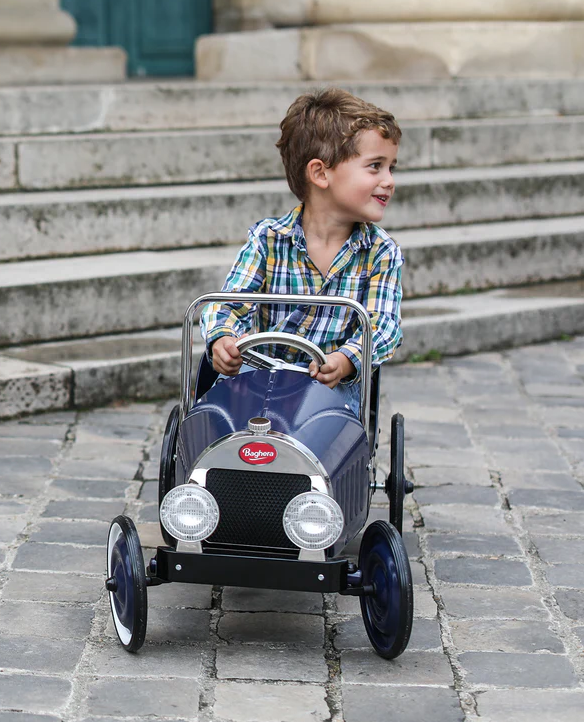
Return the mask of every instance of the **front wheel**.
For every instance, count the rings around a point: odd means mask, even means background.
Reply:
[[[163,438],[160,461],[159,474],[159,509],[165,496],[176,485],[175,470],[176,463],[175,461],[179,424],[180,408],[177,404],[172,410],[168,419]],[[172,537],[160,523],[160,528],[163,539],[168,546],[176,547],[177,540]]]
[[[145,568],[138,533],[132,520],[126,516],[120,515],[113,520],[108,534],[107,555],[107,570],[108,578],[106,582],[115,629],[121,643],[128,652],[136,652],[144,644],[147,622],[147,590]]]
[[[361,610],[366,631],[372,645],[377,653],[384,658],[392,659],[400,655],[406,648],[410,637],[413,620],[413,587],[409,559],[401,536],[393,526],[384,521],[375,521],[365,529],[359,552],[359,568],[362,573],[362,584],[373,588],[373,592],[360,597]]]

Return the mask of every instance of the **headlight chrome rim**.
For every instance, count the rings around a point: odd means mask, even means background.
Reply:
[[[331,497],[320,492],[310,491],[295,496],[287,505],[283,517],[283,524],[286,535],[299,548],[311,551],[315,551],[327,549],[335,543],[341,535],[344,527],[344,515],[338,503]]]
[[[189,483],[174,487],[167,493],[162,502],[159,510],[160,520],[167,532],[179,541],[188,542],[200,542],[211,536],[218,526],[220,515],[218,504],[212,494],[206,489],[194,483]]]

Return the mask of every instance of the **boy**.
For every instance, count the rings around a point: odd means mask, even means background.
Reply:
[[[393,176],[401,133],[394,116],[340,89],[333,88],[304,94],[292,104],[280,126],[279,147],[289,186],[302,203],[281,219],[268,218],[254,225],[223,286],[224,291],[322,294],[348,296],[362,303],[370,313],[373,330],[373,366],[377,366],[391,357],[401,342],[400,318],[402,253],[387,233],[374,224],[380,222],[395,188]],[[340,391],[351,409],[358,414],[361,353],[360,334],[354,314],[347,308],[273,306],[217,305],[208,306],[200,321],[215,371],[227,376],[237,375],[243,362],[235,343],[238,337],[250,331],[283,331],[302,335],[317,344],[327,356],[327,363],[318,368],[314,360],[309,367],[312,378]],[[279,347],[272,353],[290,362],[302,363],[302,352]]]

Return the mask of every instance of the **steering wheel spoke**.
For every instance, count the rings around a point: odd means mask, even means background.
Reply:
[[[261,345],[271,344],[276,345],[284,345],[306,353],[319,367],[326,363],[326,356],[317,345],[306,339],[285,332],[263,332],[250,335],[238,340],[236,345],[240,352],[245,363],[257,369],[286,369],[301,373],[309,373],[308,369],[287,363],[279,359],[273,358],[251,349]]]

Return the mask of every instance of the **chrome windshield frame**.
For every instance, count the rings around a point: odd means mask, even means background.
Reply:
[[[185,313],[182,332],[180,423],[184,420],[189,410],[192,388],[192,359],[193,329],[195,316],[200,307],[212,303],[237,303],[294,305],[305,306],[345,306],[356,312],[362,328],[362,355],[360,393],[360,420],[366,430],[369,421],[372,353],[372,328],[369,314],[362,304],[352,299],[340,296],[326,296],[302,294],[286,294],[239,292],[215,292],[201,295],[190,304]]]

